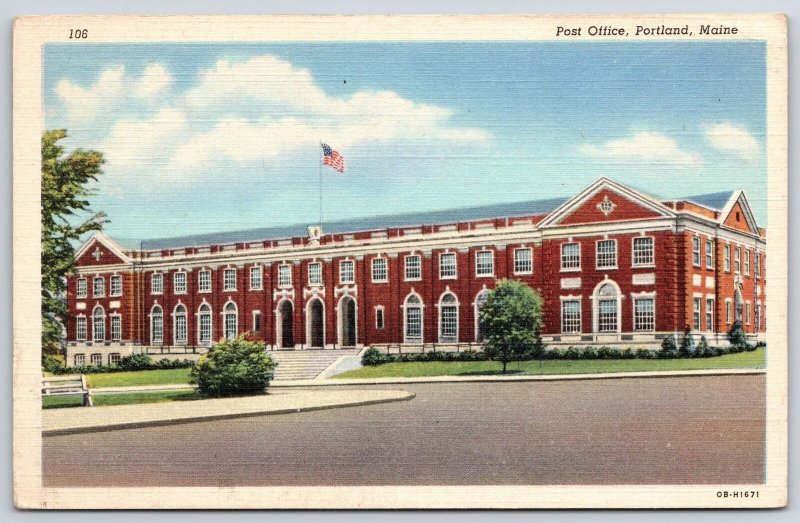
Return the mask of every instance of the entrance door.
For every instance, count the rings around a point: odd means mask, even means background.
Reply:
[[[308,341],[310,347],[320,348],[324,346],[324,342],[323,305],[319,299],[313,299],[309,305],[309,314],[310,338]]]
[[[293,327],[293,304],[287,300],[281,303],[279,310],[280,314],[281,338],[281,342],[280,346],[283,348],[294,348]]]
[[[341,327],[341,345],[345,347],[351,347],[356,345],[356,319],[355,302],[353,298],[345,296],[340,303]]]

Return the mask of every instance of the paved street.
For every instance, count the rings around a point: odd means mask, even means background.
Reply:
[[[759,483],[764,472],[765,376],[759,375],[665,378],[543,382],[407,384],[378,386],[389,389],[401,388],[417,394],[412,401],[311,412],[118,431],[48,437],[44,439],[44,486],[172,486],[420,484],[530,484]]]

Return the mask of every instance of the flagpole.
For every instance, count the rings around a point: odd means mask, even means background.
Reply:
[[[321,229],[323,218],[323,207],[322,184],[322,165],[323,161],[322,152],[322,143],[320,140],[319,159],[318,165],[319,185],[319,221],[318,225]]]

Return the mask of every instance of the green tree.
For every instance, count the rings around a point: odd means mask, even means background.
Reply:
[[[67,130],[62,129],[44,131],[41,142],[42,170],[41,202],[42,216],[41,243],[42,311],[42,349],[45,354],[59,351],[62,334],[62,326],[66,321],[66,305],[61,298],[66,289],[66,275],[74,269],[75,245],[86,232],[100,229],[106,217],[104,213],[90,211],[89,197],[95,195],[89,186],[102,173],[101,166],[105,162],[101,152],[77,149],[65,157],[63,147],[57,143],[67,136]]]
[[[276,364],[265,351],[262,343],[248,341],[244,334],[229,340],[225,340],[212,347],[207,354],[203,355],[192,370],[190,382],[198,385],[199,392],[207,396],[217,397],[259,393],[265,390],[273,376]]]
[[[487,300],[480,312],[481,319],[485,327],[486,340],[484,350],[489,359],[502,362],[505,374],[508,362],[530,357],[542,357],[545,349],[541,339],[541,320],[542,300],[539,294],[528,286],[518,281],[504,279],[500,281],[495,289],[489,293]]]

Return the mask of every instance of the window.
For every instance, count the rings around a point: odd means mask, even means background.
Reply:
[[[570,299],[561,301],[561,332],[567,334],[581,332],[581,304],[580,300]]]
[[[655,300],[651,297],[647,297],[645,298],[634,298],[634,331],[655,331]]]
[[[163,313],[160,306],[157,305],[153,307],[151,314],[151,341],[153,345],[159,344],[163,344]]]
[[[732,321],[732,303],[730,300],[726,300],[726,323],[731,325]]]
[[[756,252],[754,254],[754,274],[756,278],[760,278],[761,272],[760,268],[761,264],[760,263],[761,257],[760,253]]]
[[[755,330],[758,331],[762,328],[761,327],[762,305],[760,303],[756,303],[755,308]]]
[[[452,294],[448,293],[443,296],[440,302],[440,324],[439,341],[442,343],[453,343],[458,341],[458,306],[456,297]]]
[[[375,310],[375,321],[376,329],[380,330],[384,328],[384,311],[383,307],[377,307]]]
[[[103,277],[95,277],[93,281],[93,297],[105,297],[105,281]]]
[[[616,289],[610,284],[605,284],[598,290],[598,332],[618,332],[618,316],[617,312],[618,300]]]
[[[225,335],[225,339],[232,339],[236,337],[238,333],[238,313],[236,305],[230,301],[225,307],[224,321]]]
[[[253,332],[257,333],[261,331],[261,312],[259,311],[253,311]]]
[[[735,250],[735,261],[734,268],[735,266],[735,271],[737,274],[741,274],[741,247],[736,247]]]
[[[110,276],[110,295],[113,297],[118,297],[122,295],[122,276],[118,275]]]
[[[706,309],[705,313],[706,317],[706,326],[705,324],[706,331],[714,331],[714,304],[715,300],[712,298],[706,298]]]
[[[87,340],[87,317],[81,316],[76,318],[76,340],[83,341]]]
[[[387,260],[384,258],[376,258],[371,261],[372,273],[372,282],[384,282],[388,281],[388,275]]]
[[[695,297],[693,301],[693,326],[694,330],[700,330],[701,326],[701,298]]]
[[[724,248],[724,268],[725,272],[730,272],[731,267],[730,250],[730,245],[725,243]]]
[[[339,262],[339,279],[341,284],[350,283],[354,283],[354,261],[348,260],[344,260]]]
[[[561,245],[561,270],[580,270],[581,265],[580,260],[580,243],[566,243]]]
[[[617,240],[602,240],[597,242],[597,250],[596,267],[599,269],[612,269],[617,268]]]
[[[714,244],[712,240],[706,240],[705,248],[706,268],[710,269],[714,269]]]
[[[105,314],[103,308],[98,306],[94,309],[93,316],[93,341],[97,342],[101,342],[105,341]]]
[[[492,251],[480,251],[476,253],[476,276],[493,276],[494,274],[493,262],[494,254]]]
[[[262,290],[262,271],[260,266],[255,266],[250,268],[250,290]]]
[[[211,271],[207,270],[199,271],[198,282],[198,292],[211,292]]]
[[[745,275],[750,275],[751,255],[751,254],[750,250],[745,249],[744,254],[744,271]]]
[[[206,345],[210,343],[212,335],[211,329],[212,325],[211,318],[211,310],[209,305],[204,303],[200,307],[198,316],[199,320],[198,325],[198,343],[201,345]]]
[[[411,255],[405,257],[405,280],[408,281],[421,280],[421,257],[418,255]]]
[[[745,316],[746,324],[750,326],[751,320],[751,303],[746,301],[745,306]]]
[[[151,275],[151,294],[163,294],[163,275],[159,273],[155,273]]]
[[[440,279],[453,279],[457,277],[456,255],[453,253],[441,253],[439,260],[439,275]]]
[[[85,355],[83,354],[75,354],[74,357],[74,365],[77,366],[81,366],[85,365]]]
[[[701,259],[700,248],[701,250],[700,238],[696,236],[692,238],[692,245],[693,265],[699,267],[701,264]]]
[[[635,267],[649,267],[654,265],[654,238],[650,237],[638,237],[633,239],[632,251],[633,253],[632,265]]]
[[[110,353],[108,356],[109,361],[109,365],[114,366],[119,365],[120,361],[121,361],[121,357],[120,353]]]
[[[183,305],[178,305],[175,310],[174,317],[174,345],[185,345],[187,342],[187,319],[186,310]]]
[[[86,278],[80,278],[77,280],[76,291],[76,298],[87,298],[87,282]]]
[[[117,315],[110,316],[111,324],[111,341],[121,341],[121,316]]]
[[[318,262],[313,263],[309,264],[308,269],[308,281],[309,285],[322,285],[322,265]]]
[[[90,355],[90,364],[93,366],[102,366],[102,354],[98,353],[94,353]]]
[[[533,270],[533,260],[532,249],[528,248],[514,249],[514,274],[532,274]]]
[[[420,299],[417,295],[412,294],[406,299],[405,308],[405,343],[422,343],[422,303]]]
[[[278,279],[279,287],[290,287],[292,284],[291,270],[291,266],[287,265],[280,265],[278,268]]]
[[[224,270],[223,277],[223,291],[236,291],[236,268],[228,268]]]
[[[475,303],[475,311],[476,325],[475,329],[477,342],[484,342],[486,338],[486,323],[481,316],[481,312],[488,299],[489,291],[484,289],[476,296]]]
[[[179,271],[173,274],[173,292],[176,294],[185,294],[187,291],[187,287],[186,272],[182,271]]]

